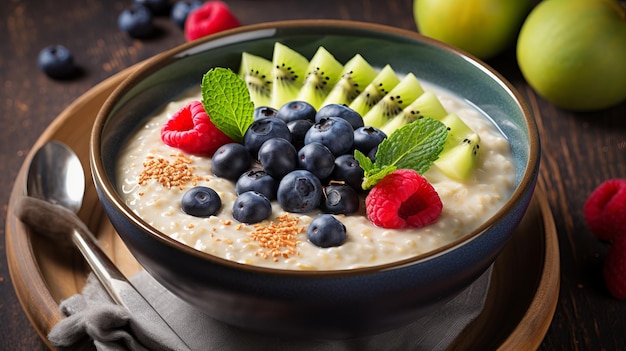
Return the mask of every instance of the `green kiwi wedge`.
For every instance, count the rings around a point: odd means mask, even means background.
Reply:
[[[394,117],[380,129],[387,135],[391,135],[395,130],[420,118],[427,117],[440,120],[448,114],[438,98],[432,91],[427,90],[406,107],[400,113]]]
[[[245,82],[249,92],[252,101],[256,107],[265,106],[270,106],[272,93],[272,62],[264,58],[244,52],[241,58],[241,62],[239,74]]]
[[[349,107],[363,116],[400,82],[400,80],[395,72],[390,65],[385,65],[372,81],[350,104]]]
[[[401,113],[403,109],[425,92],[420,83],[413,73],[407,73],[396,86],[378,102],[363,116],[364,124],[370,126],[377,128],[381,128],[394,117]]]
[[[480,138],[478,134],[474,133],[465,136],[459,143],[452,147],[443,150],[434,164],[443,174],[453,179],[464,181],[469,179],[477,165],[480,153]]]
[[[280,42],[276,42],[274,46],[272,61],[273,68],[272,73],[273,78],[272,89],[272,101],[270,107],[279,108],[287,102],[295,100],[303,84],[309,62],[304,56]]]
[[[442,153],[444,153],[448,150],[462,144],[462,141],[468,136],[475,133],[457,114],[451,113],[442,118],[441,121],[447,126],[448,130],[448,136],[444,145]]]
[[[319,109],[322,105],[325,99],[338,80],[343,69],[343,65],[329,52],[324,47],[320,46],[310,61],[307,70],[302,86],[297,96],[296,100],[300,100],[305,101],[312,105],[315,109]]]
[[[360,54],[357,54],[345,64],[339,80],[331,90],[322,105],[337,104],[349,105],[363,90],[367,85],[371,83],[378,73]]]

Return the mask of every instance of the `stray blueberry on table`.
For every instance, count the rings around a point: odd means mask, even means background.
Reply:
[[[222,205],[221,199],[215,190],[205,186],[196,186],[185,192],[182,198],[181,203],[182,210],[189,215],[197,217],[208,217],[217,213]]]
[[[266,198],[263,194],[253,191],[249,191],[239,194],[233,205],[232,212],[233,218],[240,222],[248,224],[252,224],[260,222],[266,219],[271,215],[272,211],[270,200]]]
[[[170,0],[134,0],[135,5],[136,4],[145,6],[153,15],[158,16],[169,15],[171,6]]]
[[[42,71],[52,78],[59,79],[65,79],[70,78],[76,74],[77,68],[74,63],[73,57],[70,51],[65,46],[59,45],[55,45],[53,46],[49,46],[41,50],[38,57],[38,66]]]
[[[347,236],[345,225],[338,220],[333,216],[329,214],[322,214],[315,217],[308,226],[307,233],[307,237],[310,242],[319,247],[324,248],[339,246],[345,242]]]
[[[155,27],[153,21],[153,16],[150,10],[144,5],[134,3],[129,7],[123,10],[118,17],[118,25],[119,29],[129,34],[131,37],[141,39],[151,37],[155,32]]]
[[[184,30],[185,23],[188,16],[190,12],[202,6],[203,2],[199,0],[180,0],[175,2],[171,9],[170,16],[171,20],[179,27]]]

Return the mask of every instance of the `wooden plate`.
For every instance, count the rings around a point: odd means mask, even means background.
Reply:
[[[466,328],[451,347],[451,349],[513,349],[536,349],[540,344],[550,324],[557,304],[559,287],[559,257],[557,235],[550,208],[541,189],[537,189],[529,210],[510,242],[495,263],[486,305],[479,317]],[[57,306],[61,300],[79,292],[85,283],[88,269],[77,252],[62,248],[46,239],[33,234],[14,216],[13,211],[17,198],[25,193],[25,180],[28,166],[34,151],[47,141],[58,140],[67,144],[75,150],[87,171],[89,164],[89,143],[90,131],[98,110],[112,91],[136,67],[131,67],[97,85],[78,99],[59,115],[36,142],[21,168],[15,183],[9,202],[6,229],[6,246],[8,265],[14,287],[21,304],[31,323],[46,344],[51,348],[46,336],[52,326],[62,318]],[[86,171],[87,188],[83,206],[79,215],[98,237],[102,248],[128,277],[141,268],[130,254],[109,223],[100,206],[90,174]]]

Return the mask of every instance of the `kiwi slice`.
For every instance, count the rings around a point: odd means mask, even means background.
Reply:
[[[389,120],[402,112],[402,110],[420,96],[424,91],[420,83],[413,73],[407,73],[399,83],[363,116],[364,124],[370,126],[377,128],[382,128]]]
[[[458,115],[454,113],[450,113],[440,120],[448,127],[448,136],[442,152],[443,154],[448,150],[457,146],[462,143],[462,142],[467,136],[475,133]]]
[[[448,136],[441,153],[434,164],[444,174],[453,179],[462,181],[468,179],[476,166],[480,147],[480,138],[456,113],[451,113],[440,119],[448,127]]]
[[[272,62],[266,59],[249,53],[243,52],[242,54],[239,74],[246,83],[252,101],[256,107],[266,106],[270,106],[272,93]]]
[[[324,47],[320,46],[310,61],[307,70],[302,86],[296,99],[308,102],[316,109],[320,108],[324,100],[327,96],[338,80],[343,69],[343,65],[329,52]]]
[[[391,135],[395,130],[420,118],[427,117],[440,120],[448,114],[438,98],[432,91],[426,91],[416,99],[380,129],[387,135]]]
[[[390,65],[386,65],[357,97],[350,103],[349,107],[363,116],[400,82],[400,80]]]
[[[302,86],[309,62],[304,56],[280,42],[276,42],[273,51],[272,63],[273,67],[272,74],[273,78],[272,89],[272,101],[270,106],[278,109],[287,102],[295,100]]]
[[[478,134],[473,133],[468,135],[467,135],[456,145],[446,150],[445,148],[434,163],[435,166],[445,175],[453,179],[464,181],[470,178],[478,162],[480,145],[480,138]]]
[[[355,54],[345,65],[338,81],[328,94],[322,105],[337,104],[349,105],[363,90],[375,78],[378,73],[360,54]]]

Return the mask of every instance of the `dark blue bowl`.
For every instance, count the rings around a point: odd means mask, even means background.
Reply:
[[[535,186],[539,163],[540,147],[537,129],[530,111],[513,87],[491,68],[464,53],[410,31],[372,24],[326,20],[269,23],[242,27],[186,44],[155,57],[135,71],[109,98],[99,113],[93,129],[91,144],[91,164],[94,181],[105,212],[130,251],[149,273],[174,294],[212,316],[229,324],[264,332],[316,337],[342,338],[379,332],[408,323],[442,305],[472,283],[492,264],[525,213]],[[343,62],[360,52],[375,67],[390,63],[398,73],[414,72],[419,79],[433,83],[462,96],[491,117],[510,142],[516,166],[516,186],[511,198],[500,210],[477,229],[454,242],[427,254],[381,266],[341,271],[292,271],[263,268],[236,263],[194,250],[151,227],[126,206],[117,191],[115,163],[121,145],[144,118],[189,87],[198,85],[203,74],[213,66],[230,67],[237,72],[242,50],[270,58],[274,41],[280,41],[310,57],[321,44]]]

